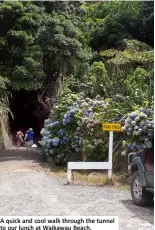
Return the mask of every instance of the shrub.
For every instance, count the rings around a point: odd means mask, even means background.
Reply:
[[[151,143],[154,137],[153,138],[154,132],[154,127],[153,114],[153,110],[149,108],[139,108],[138,110],[128,114],[128,116],[126,120],[125,119],[125,124],[122,128],[122,131],[126,132],[127,136],[126,140],[123,142],[124,148],[125,149],[123,152],[124,155],[128,153],[129,152],[136,152],[142,149],[144,149],[150,146],[151,148]]]
[[[98,160],[102,160],[106,158],[105,152],[103,150],[103,144],[105,135],[101,129],[101,125],[104,119],[108,103],[109,102],[104,102],[103,98],[98,96],[94,99],[88,98],[84,99],[79,95],[74,95],[74,99],[72,101],[68,94],[68,100],[70,100],[70,103],[64,102],[68,104],[67,108],[63,105],[64,99],[60,100],[60,104],[56,105],[53,113],[45,120],[44,127],[41,133],[43,137],[40,143],[42,146],[42,150],[44,154],[52,156],[55,163],[58,164],[64,164],[75,157],[76,159],[80,159],[83,155],[89,160],[93,160],[98,158]]]

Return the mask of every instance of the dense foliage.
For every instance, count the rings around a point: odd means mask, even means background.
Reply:
[[[154,19],[154,2],[128,1],[110,1],[105,3],[101,2],[97,4],[95,3],[87,3],[83,6],[88,12],[88,18],[92,25],[91,35],[90,42],[94,49],[97,49],[101,47],[107,48],[116,47],[120,49],[123,47],[123,39],[128,39],[133,38],[139,40],[148,44],[152,46],[154,41],[153,40],[153,35],[152,33],[154,25],[153,21]]]
[[[40,48],[36,42],[36,35],[39,27],[40,27],[42,19],[42,8],[39,8],[29,2],[24,2],[24,3],[17,1],[12,2],[8,1],[4,1],[4,2],[0,4],[0,66],[0,76],[7,77],[10,81],[10,86],[14,89],[18,90],[22,89],[31,90],[38,89],[41,85],[44,74],[41,63],[42,61],[42,52]]]
[[[72,159],[79,160],[83,159],[96,161],[107,160],[108,144],[108,133],[102,131],[101,126],[103,121],[120,122],[125,132],[114,134],[114,160],[118,169],[121,165],[121,153],[124,149],[128,152],[133,150],[126,147],[130,144],[139,146],[137,149],[145,146],[146,139],[152,137],[153,126],[152,115],[153,105],[153,83],[153,31],[154,7],[153,2],[134,1],[78,2],[50,2],[42,1],[38,2],[4,1],[0,3],[0,78],[2,95],[6,95],[6,91],[19,90],[38,90],[38,100],[43,109],[49,114],[45,122],[42,132],[42,153],[53,157],[53,161],[57,164],[63,164]],[[138,115],[133,118],[133,113]]]

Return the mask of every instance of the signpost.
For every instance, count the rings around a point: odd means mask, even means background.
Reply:
[[[103,123],[102,126],[102,130],[105,131],[110,131],[109,134],[109,157],[108,162],[110,162],[112,166],[112,160],[113,148],[113,134],[114,130],[116,132],[121,132],[121,124],[119,123]],[[108,178],[111,178],[112,177],[112,167],[111,168],[111,169],[108,170]]]
[[[107,169],[108,171],[108,178],[111,179],[112,175],[112,162],[113,144],[113,132],[120,132],[121,130],[121,124],[117,123],[103,123],[102,126],[102,130],[105,131],[109,131],[109,153],[108,162],[68,162],[67,173],[67,179],[69,183],[71,182],[72,178],[72,170],[87,169]]]
[[[119,123],[103,123],[102,126],[102,130],[105,131],[117,131],[117,132],[121,131],[121,124]]]

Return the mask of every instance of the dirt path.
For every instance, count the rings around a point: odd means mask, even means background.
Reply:
[[[43,215],[63,215],[74,216],[78,215],[89,216],[101,216],[105,215],[114,216],[119,216],[120,220],[120,230],[153,230],[153,220],[154,216],[153,211],[153,207],[144,208],[133,205],[131,199],[129,192],[116,189],[112,187],[100,187],[76,185],[66,185],[66,179],[62,178],[58,178],[49,174],[42,166],[41,157],[35,152],[27,152],[23,150],[18,151],[12,150],[13,151],[0,152],[0,215]]]

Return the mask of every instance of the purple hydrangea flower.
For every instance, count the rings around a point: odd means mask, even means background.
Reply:
[[[55,121],[54,124],[57,125],[61,123],[59,121]]]
[[[87,116],[89,116],[89,112],[87,110],[85,114]]]
[[[58,146],[60,139],[56,137],[52,139],[51,139],[53,146]]]
[[[63,136],[64,132],[64,131],[65,130],[61,129],[58,131],[58,135]]]
[[[139,108],[140,113],[141,112],[144,112],[145,110],[145,108]]]
[[[45,122],[46,123],[50,122],[50,119],[45,119],[44,123]]]
[[[63,139],[61,139],[60,142],[61,145],[65,144]]]

